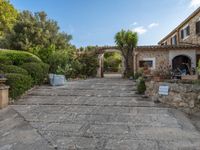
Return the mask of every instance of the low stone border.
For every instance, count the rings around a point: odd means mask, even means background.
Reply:
[[[170,81],[161,82],[157,82],[153,81],[146,82],[147,89],[146,94],[147,95],[152,98],[152,100],[161,102],[170,106],[178,108],[182,110],[187,113],[191,113],[195,111],[196,111],[196,109],[200,104],[200,85],[196,84],[191,84],[191,82],[189,81],[175,81],[177,82],[172,81],[168,80]],[[159,86],[163,86],[161,85],[165,85],[169,86],[169,94],[170,95],[166,96],[159,95]]]

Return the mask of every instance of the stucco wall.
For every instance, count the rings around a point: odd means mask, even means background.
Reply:
[[[172,65],[172,61],[174,57],[175,58],[177,56],[181,55],[188,56],[191,60],[191,64],[192,62],[191,66],[195,68],[196,66],[196,50],[170,50],[169,53],[169,64]]]

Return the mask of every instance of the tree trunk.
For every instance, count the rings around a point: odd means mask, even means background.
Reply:
[[[129,59],[130,61],[128,54],[125,58],[125,65],[124,76],[125,78],[129,77],[132,71],[131,70],[130,64],[129,63]]]

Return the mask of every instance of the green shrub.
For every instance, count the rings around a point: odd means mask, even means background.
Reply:
[[[143,78],[139,78],[137,81],[137,90],[138,94],[144,94],[146,90],[145,80]]]
[[[199,59],[197,70],[200,75],[200,61]]]
[[[17,66],[11,65],[4,65],[0,64],[0,70],[5,73],[16,73],[26,75],[28,75],[28,72],[24,69]]]
[[[137,71],[134,75],[134,79],[136,80],[142,76],[143,75],[138,72]]]
[[[91,53],[84,53],[79,56],[78,60],[81,65],[81,66],[80,70],[81,69],[79,73],[81,75],[83,75],[87,77],[95,77],[97,73],[98,63],[98,59],[97,55],[93,52]]]
[[[11,65],[14,63],[6,56],[1,56],[0,54],[0,64]]]
[[[32,78],[30,76],[19,74],[10,73],[5,75],[7,79],[6,84],[10,86],[9,92],[9,96],[13,99],[15,99],[19,97],[20,96],[26,92],[24,91],[26,91],[31,88],[32,84]]]
[[[59,65],[61,68],[65,68],[66,64],[69,62],[71,63],[73,60],[73,56],[72,56],[66,52],[64,51],[57,51],[53,53],[52,53],[48,58],[47,62],[45,61],[43,61],[49,64],[50,66],[50,72],[52,73],[56,73],[56,72],[58,68]]]
[[[140,78],[141,77],[143,77],[144,70],[142,69],[140,69],[134,74],[133,78],[136,80]]]
[[[104,56],[104,71],[107,72],[120,72],[122,67],[122,57],[120,53],[118,52],[107,52],[109,53],[105,53]]]
[[[38,85],[42,84],[45,78],[46,76],[47,78],[49,67],[47,64],[41,63],[24,63],[21,67],[28,71],[29,75],[31,75],[34,84]]]
[[[39,62],[37,63],[41,62],[41,59],[38,57],[30,53],[22,51],[8,50],[0,50],[0,57],[1,57],[0,61],[3,62],[4,62],[3,65],[6,61],[9,61],[9,64],[11,64],[11,61],[13,65],[17,65],[18,66],[23,64],[24,63],[35,62]]]

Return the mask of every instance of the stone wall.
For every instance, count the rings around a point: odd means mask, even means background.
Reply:
[[[178,108],[182,110],[187,113],[191,113],[196,109],[200,102],[200,85],[191,84],[185,83],[181,83],[159,82],[151,81],[146,83],[147,87],[146,95],[147,94],[150,98],[151,96],[152,100],[157,101],[157,100],[164,104],[166,104],[170,106]],[[161,85],[168,85],[169,87],[169,95],[167,96],[162,96],[158,94],[160,84]]]
[[[160,49],[160,50],[158,49],[156,50],[142,50],[140,53],[139,51],[136,58],[137,64],[137,71],[139,68],[139,62],[146,59],[151,58],[149,59],[154,59],[155,61],[155,69],[158,69],[162,64],[162,67],[168,67],[169,65],[169,51],[167,50]]]
[[[181,42],[185,42],[189,43],[198,44],[200,43],[200,36],[196,34],[196,22],[199,21],[200,15],[200,11],[198,14],[189,21],[184,24],[183,26],[188,25],[186,24],[190,25],[190,36],[187,38],[182,40],[181,38],[180,41]]]
[[[200,44],[200,36],[196,34],[196,22],[199,21],[200,16],[200,12],[188,21],[183,24],[182,25],[181,27],[174,32],[171,33],[169,37],[164,41],[167,42],[167,45],[171,45],[171,38],[175,35],[177,35],[177,41],[179,45],[181,41],[182,44],[182,42],[185,43]],[[181,37],[181,33],[180,33],[183,27],[187,26],[185,25],[189,25],[190,27],[190,34],[187,38],[183,39],[179,38]]]

